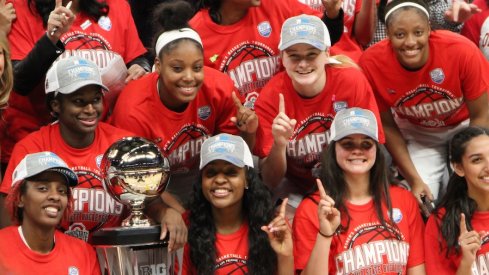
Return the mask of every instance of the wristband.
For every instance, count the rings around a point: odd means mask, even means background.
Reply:
[[[337,232],[334,232],[330,235],[323,234],[319,229],[318,233],[322,236],[326,238],[330,238],[334,236],[336,233]]]

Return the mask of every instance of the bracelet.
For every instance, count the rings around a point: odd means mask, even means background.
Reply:
[[[327,235],[323,233],[319,230],[318,233],[322,236],[326,238],[330,238],[334,236],[336,233],[337,232],[333,232],[331,235]]]

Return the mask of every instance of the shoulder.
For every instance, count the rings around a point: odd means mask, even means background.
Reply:
[[[189,22],[189,24],[192,28],[197,29],[199,29],[204,23],[204,19],[206,15],[207,17],[208,11],[207,9],[201,9],[195,14]]]
[[[472,50],[479,50],[475,44],[466,37],[454,32],[446,30],[437,30],[431,32],[430,39],[430,47],[434,47],[434,52],[439,51],[446,51],[452,54],[463,54],[471,51]]]
[[[105,136],[113,138],[111,139],[116,139],[116,140],[120,138],[127,137],[136,136],[135,134],[131,132],[117,127],[104,122],[99,122],[98,127],[99,125],[99,129],[103,134]]]
[[[376,63],[381,60],[385,60],[386,53],[390,52],[391,48],[390,40],[386,38],[384,39],[365,50],[365,51],[362,55],[359,61],[360,66],[363,68],[363,67],[372,63]]]
[[[156,87],[158,76],[159,75],[155,72],[146,75],[136,80],[130,81],[122,91],[117,101],[128,101],[132,102],[142,100],[150,95],[153,87]]]
[[[213,68],[204,65],[204,81],[202,89],[205,93],[212,93],[216,92],[221,93],[230,94],[234,88],[234,84],[229,76]]]
[[[409,211],[414,211],[419,212],[418,207],[418,203],[413,194],[409,191],[403,188],[396,186],[391,186],[389,190],[392,204],[393,207],[396,207],[405,209]]]

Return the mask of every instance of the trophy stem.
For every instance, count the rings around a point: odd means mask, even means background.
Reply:
[[[124,219],[122,222],[122,226],[125,227],[147,227],[152,225],[152,224],[148,218],[147,219],[144,213],[143,214],[144,204],[144,198],[140,198],[136,199],[129,200],[131,207],[131,213],[128,218]]]

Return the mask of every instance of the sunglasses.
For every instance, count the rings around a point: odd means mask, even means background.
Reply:
[[[365,140],[361,140],[360,142],[355,142],[354,140],[350,139],[343,139],[339,141],[338,140],[338,144],[345,150],[351,151],[356,149],[365,150],[369,150],[375,146],[375,142],[374,141],[369,139]]]

